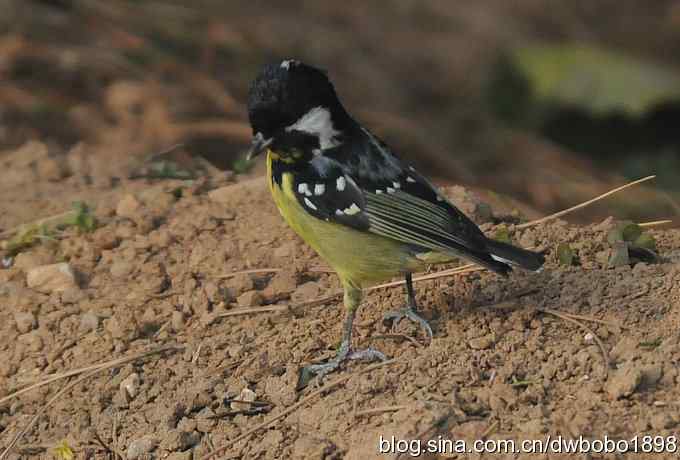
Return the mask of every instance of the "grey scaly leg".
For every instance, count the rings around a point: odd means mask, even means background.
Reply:
[[[405,276],[407,295],[407,306],[401,309],[388,312],[384,316],[384,320],[394,324],[396,324],[404,318],[406,318],[420,325],[431,341],[434,335],[431,328],[426,320],[417,314],[417,305],[414,292],[411,273],[407,273]]]
[[[310,365],[304,367],[301,372],[298,384],[299,388],[306,386],[314,377],[317,377],[317,383],[321,384],[324,376],[338,369],[341,363],[346,360],[386,360],[385,354],[371,348],[353,351],[351,347],[351,343],[353,323],[356,313],[361,301],[362,290],[349,283],[345,283],[344,303],[346,311],[343,327],[342,341],[335,357],[326,363]]]

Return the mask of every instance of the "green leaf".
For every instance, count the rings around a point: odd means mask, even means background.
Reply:
[[[656,348],[661,345],[663,339],[659,337],[655,339],[650,341],[642,341],[638,343],[639,347],[643,348],[652,349]]]
[[[578,107],[594,114],[600,114],[623,111],[631,115],[641,115],[662,102],[673,100],[680,100],[680,75],[668,68],[609,49],[585,45],[563,44],[531,44],[514,49],[509,58],[521,75],[526,78],[532,93],[538,102],[546,102]]]
[[[566,266],[570,266],[574,264],[575,259],[575,255],[572,249],[569,244],[565,243],[560,243],[557,248],[557,256],[560,264]]]
[[[623,240],[628,242],[632,242],[636,240],[641,236],[642,232],[642,228],[638,225],[629,221],[628,223],[622,224],[621,234],[622,233]]]
[[[75,456],[73,451],[68,444],[66,440],[62,440],[54,449],[54,456],[59,460],[74,460]]]

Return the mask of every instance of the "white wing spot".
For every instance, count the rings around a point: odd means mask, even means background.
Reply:
[[[335,212],[336,215],[340,216],[344,215],[344,212],[342,210],[338,209]]]
[[[325,185],[323,184],[315,184],[314,193],[316,195],[323,195],[323,194],[325,191]]]
[[[343,192],[346,186],[346,181],[344,177],[345,176],[341,176],[337,178],[336,182],[336,186],[337,190]]]
[[[309,193],[308,183],[299,183],[297,189],[299,194],[304,195],[308,193]]]
[[[350,215],[354,215],[360,212],[361,210],[357,205],[356,203],[352,203],[350,207],[346,208],[344,211],[345,214]]]
[[[388,187],[387,188],[387,193],[395,193],[396,190],[394,188]]]
[[[437,195],[437,201],[444,201],[444,198],[439,195]]]
[[[310,208],[314,210],[317,210],[317,208],[309,199],[305,197],[304,200],[305,204]]]
[[[382,194],[383,192],[382,190],[378,189],[374,192],[377,194]]]
[[[401,188],[401,184],[398,182],[393,182],[393,186],[395,189],[399,189]]]
[[[415,171],[415,168],[413,166],[409,166],[409,168],[411,171]]]
[[[409,176],[406,179],[407,182],[411,183],[415,183],[416,181],[416,180]]]

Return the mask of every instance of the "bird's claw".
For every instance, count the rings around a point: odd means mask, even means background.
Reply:
[[[361,350],[349,351],[340,356],[334,358],[326,363],[320,364],[309,365],[302,368],[298,382],[298,389],[306,387],[312,379],[316,378],[316,386],[321,387],[325,376],[335,371],[340,367],[341,363],[347,360],[385,361],[388,358],[381,352],[371,348]]]
[[[402,319],[406,318],[416,323],[424,330],[430,341],[433,339],[433,332],[428,322],[416,313],[414,309],[410,307],[406,307],[401,309],[388,312],[384,315],[383,319],[386,323],[395,324],[399,323]]]

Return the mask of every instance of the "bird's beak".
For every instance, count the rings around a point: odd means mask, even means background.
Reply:
[[[274,138],[264,139],[263,133],[257,133],[252,140],[251,145],[246,158],[249,161],[263,153],[272,142]]]

